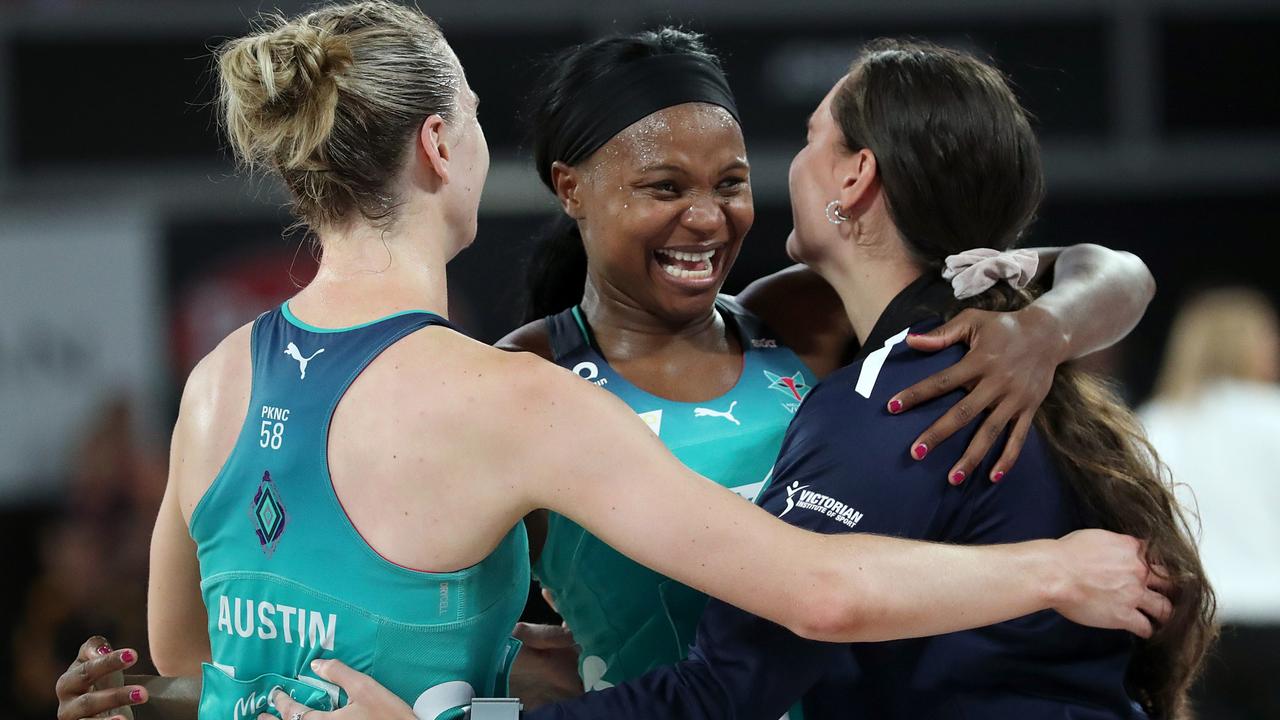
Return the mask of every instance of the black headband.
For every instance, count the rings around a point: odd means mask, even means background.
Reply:
[[[550,165],[557,160],[573,166],[584,160],[624,129],[652,113],[680,104],[695,102],[713,104],[724,108],[740,122],[733,95],[721,70],[712,62],[699,56],[670,54],[650,57],[626,64],[588,84],[571,103],[567,103],[551,116],[545,160],[538,170],[544,182],[550,186]]]

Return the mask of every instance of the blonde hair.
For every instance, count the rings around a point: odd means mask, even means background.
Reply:
[[[216,53],[220,82],[219,98],[224,131],[240,162],[251,169],[267,168],[279,175],[290,189],[298,219],[311,226],[336,224],[355,211],[374,222],[391,220],[398,201],[391,186],[407,159],[406,147],[425,119],[435,113],[450,122],[456,115],[463,72],[436,23],[417,10],[382,0],[327,6],[291,20],[278,14],[264,16],[253,34],[226,42]]]
[[[1257,345],[1266,335],[1275,338],[1280,334],[1280,327],[1275,310],[1263,293],[1245,288],[1225,288],[1204,293],[1188,302],[1180,311],[1174,322],[1156,388],[1156,396],[1162,399],[1183,400],[1191,398],[1207,383],[1219,379],[1261,380],[1253,361],[1258,351]]]

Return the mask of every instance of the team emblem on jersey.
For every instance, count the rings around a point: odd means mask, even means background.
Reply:
[[[250,517],[255,526],[255,533],[265,554],[270,558],[278,545],[286,525],[287,515],[278,491],[268,471],[264,471],[263,478],[259,485],[249,508]]]
[[[770,382],[769,389],[776,390],[791,397],[796,402],[784,402],[782,406],[794,415],[810,388],[803,375],[802,371],[796,371],[792,376],[780,376],[765,369],[764,374]]]

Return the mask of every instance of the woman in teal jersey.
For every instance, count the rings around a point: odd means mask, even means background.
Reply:
[[[173,438],[169,483],[154,534],[148,607],[153,659],[164,674],[202,683],[201,717],[251,717],[284,691],[298,699],[332,707],[344,699],[315,660],[340,657],[387,687],[420,718],[456,717],[475,694],[502,693],[512,647],[507,635],[528,583],[522,518],[538,507],[561,513],[645,566],[808,636],[828,640],[874,640],[967,629],[1051,607],[1086,624],[1143,630],[1141,611],[1162,601],[1135,539],[1099,531],[1007,547],[959,548],[870,537],[836,538],[793,529],[682,466],[623,403],[533,356],[499,352],[449,330],[444,264],[474,238],[478,200],[489,162],[475,96],[437,27],[418,12],[384,1],[323,8],[294,20],[271,19],[262,31],[229,43],[219,54],[226,127],[233,147],[247,162],[268,167],[289,185],[299,219],[313,229],[325,250],[317,278],[289,302],[229,336],[189,377]],[[137,654],[92,642],[58,685],[61,717],[83,717],[149,699],[145,686],[108,687]],[[353,685],[349,704],[374,709],[360,685]]]
[[[765,484],[789,420],[812,384],[843,362],[855,340],[839,298],[822,279],[799,267],[757,281],[737,299],[718,294],[753,220],[748,162],[732,96],[711,93],[698,103],[662,84],[651,93],[593,91],[597,85],[623,90],[634,73],[673,73],[655,63],[691,65],[683,72],[719,72],[718,61],[695,34],[668,29],[606,38],[564,51],[551,60],[545,82],[533,95],[533,145],[537,171],[565,209],[562,223],[545,238],[531,267],[529,323],[498,343],[503,348],[533,351],[618,396],[650,425],[677,458],[702,475],[752,500]],[[707,596],[633,562],[568,518],[554,513],[530,521],[536,575],[582,647],[577,667],[585,690],[607,687],[684,658]],[[1059,285],[1031,312],[987,316],[989,322],[1013,325],[1009,348],[990,349],[985,330],[978,347],[998,361],[989,376],[1022,367],[1027,388],[977,388],[970,399],[980,408],[999,397],[990,426],[948,476],[971,472],[1010,420],[1018,428],[993,473],[1007,472],[1057,363],[1120,339],[1138,321],[1150,295],[1150,277],[1139,260],[1097,248],[1072,248],[1059,263]],[[575,123],[578,114],[593,119],[620,113],[635,120],[610,138]],[[927,432],[911,446],[935,447],[955,426]],[[1068,349],[1045,340],[1050,334],[1077,339]],[[1102,271],[1076,272],[1071,264],[1082,258]],[[519,673],[525,697],[546,698],[548,691],[526,687]],[[559,675],[548,673],[541,680],[550,687],[565,686]],[[925,381],[931,395],[942,391],[941,383]]]

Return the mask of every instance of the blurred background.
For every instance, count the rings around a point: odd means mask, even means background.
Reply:
[[[1203,511],[1205,558],[1220,595],[1227,632],[1201,693],[1202,718],[1280,718],[1280,522],[1280,489],[1269,453],[1280,450],[1280,340],[1273,308],[1280,295],[1273,247],[1280,224],[1280,4],[1272,0],[823,0],[751,1],[419,0],[422,9],[440,21],[483,102],[482,117],[493,155],[477,242],[451,265],[451,314],[470,334],[491,342],[515,326],[522,312],[521,279],[536,229],[557,211],[531,169],[521,114],[523,98],[540,77],[536,62],[555,49],[599,35],[677,24],[709,34],[738,96],[751,162],[758,217],[727,287],[730,292],[786,264],[783,242],[790,228],[785,169],[803,140],[805,118],[868,38],[910,34],[987,55],[1012,77],[1042,136],[1049,192],[1030,245],[1094,242],[1140,254],[1155,275],[1160,291],[1141,326],[1124,343],[1087,361],[1116,380],[1143,415],[1177,479],[1191,485]],[[7,550],[0,605],[0,717],[52,718],[54,680],[92,632],[145,650],[144,602],[148,537],[165,478],[168,435],[186,373],[222,336],[293,293],[315,270],[315,257],[302,234],[287,235],[286,197],[273,183],[237,175],[215,130],[211,48],[245,31],[260,7],[301,10],[302,2],[264,6],[237,0],[0,0],[0,541]]]

